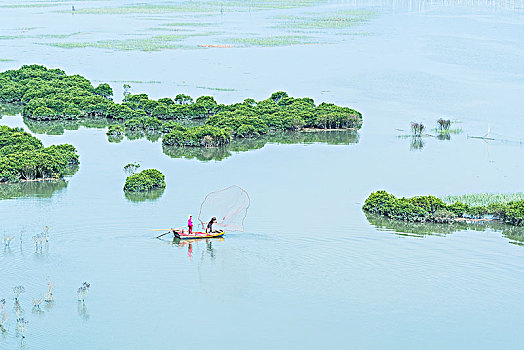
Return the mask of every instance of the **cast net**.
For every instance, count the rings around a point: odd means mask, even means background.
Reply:
[[[234,185],[221,190],[209,193],[205,198],[201,206],[198,219],[204,230],[211,218],[216,217],[217,221],[213,226],[213,230],[220,228],[232,231],[244,231],[244,220],[247,214],[247,211],[250,205],[250,199],[248,193],[243,189]]]

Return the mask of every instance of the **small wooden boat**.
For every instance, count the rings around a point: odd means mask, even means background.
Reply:
[[[220,230],[214,231],[210,233],[200,232],[194,232],[190,235],[187,230],[183,230],[175,229],[173,232],[175,237],[182,240],[189,239],[197,239],[212,238],[216,238],[224,236],[225,232],[226,231]]]

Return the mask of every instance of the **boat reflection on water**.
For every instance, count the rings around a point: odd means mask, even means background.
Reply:
[[[376,214],[364,213],[369,223],[374,226],[377,230],[391,232],[398,236],[417,237],[424,237],[429,235],[444,236],[461,231],[485,231],[490,230],[503,233],[501,234],[509,239],[512,244],[524,245],[524,227],[513,226],[498,222],[460,222],[449,224],[425,223],[416,223],[390,219]]]
[[[190,261],[193,256],[193,248],[198,246],[199,242],[205,241],[206,247],[202,254],[208,253],[211,259],[215,259],[215,251],[213,247],[213,241],[219,241],[223,242],[225,238],[221,237],[216,238],[196,239],[186,239],[182,240],[175,237],[172,242],[173,245],[184,249],[187,245],[187,254]]]

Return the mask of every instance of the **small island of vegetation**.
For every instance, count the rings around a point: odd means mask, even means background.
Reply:
[[[79,164],[79,158],[74,146],[68,144],[54,145],[48,147],[44,147],[41,141],[20,128],[12,128],[5,126],[0,126],[0,182],[14,182],[36,180],[57,179],[65,175],[71,174],[74,170],[74,166]]]
[[[159,171],[155,169],[147,169],[138,173],[128,176],[125,183],[123,190],[126,192],[143,192],[162,189],[166,187],[165,176]]]
[[[398,198],[384,191],[375,191],[366,200],[363,206],[363,210],[370,213],[384,216],[392,219],[415,222],[452,223],[466,220],[467,219],[480,219],[500,221],[510,225],[519,226],[524,226],[524,200],[517,200],[505,202],[493,202],[486,205],[469,205],[459,201],[447,205],[443,200],[434,196],[417,196],[410,198]]]
[[[110,141],[117,142],[122,139],[124,133],[142,132],[161,134],[163,146],[182,146],[213,147],[227,144],[234,138],[243,139],[276,132],[287,131],[345,129],[358,130],[362,125],[362,115],[357,110],[328,103],[315,104],[312,98],[293,98],[283,91],[275,92],[267,99],[260,101],[246,99],[242,102],[229,105],[218,104],[212,96],[200,96],[195,100],[190,96],[181,93],[172,98],[151,99],[145,94],[130,94],[128,85],[124,85],[124,97],[122,103],[113,102],[113,90],[108,84],[102,83],[95,87],[86,78],[79,75],[67,75],[62,69],[51,69],[38,65],[27,65],[15,70],[10,70],[0,73],[0,103],[23,105],[22,113],[25,118],[35,121],[59,121],[92,118],[105,119],[106,125],[110,125],[107,134]],[[186,120],[200,120],[199,125],[181,125]]]

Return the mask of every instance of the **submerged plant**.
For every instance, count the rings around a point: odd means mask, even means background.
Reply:
[[[25,288],[22,286],[20,285],[15,287],[14,286],[13,290],[15,301],[17,301],[21,294],[25,292]]]
[[[81,287],[77,290],[78,300],[80,301],[84,301],[86,296],[87,296],[90,286],[90,284],[86,282],[84,282]]]
[[[43,299],[33,299],[32,301],[34,309],[35,308],[40,308],[41,303],[42,305]]]
[[[53,291],[55,287],[56,283],[57,282],[53,282],[48,278],[47,282],[48,286],[48,291],[44,299],[46,303],[47,302],[52,302],[53,300]]]

